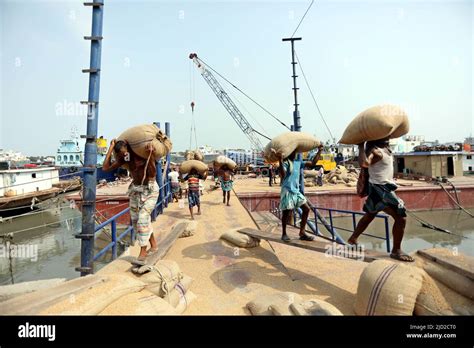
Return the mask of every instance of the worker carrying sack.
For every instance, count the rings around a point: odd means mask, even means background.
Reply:
[[[195,169],[199,174],[204,176],[208,169],[208,166],[203,162],[196,160],[189,160],[183,162],[180,167],[180,173],[183,174],[187,174],[193,169]]]
[[[117,139],[117,141],[125,141],[131,148],[134,153],[143,158],[147,159],[149,156],[149,152],[147,149],[147,145],[151,142],[153,149],[153,156],[155,160],[167,155],[172,150],[172,142],[155,124],[147,124],[130,128],[123,132]]]
[[[225,165],[231,170],[233,170],[236,168],[237,164],[231,159],[225,156],[221,155],[214,160],[214,166],[215,168],[219,168]]]
[[[308,133],[300,132],[286,132],[272,139],[265,148],[264,154],[265,158],[269,163],[273,163],[278,162],[279,158],[271,151],[272,147],[276,152],[281,154],[283,159],[287,158],[290,154],[296,150],[296,152],[306,152],[312,150],[316,148],[320,145],[320,141],[312,135]]]
[[[408,133],[409,131],[409,122],[407,114],[399,106],[386,104],[372,107],[364,111],[354,118],[354,119],[347,127],[338,143],[345,144],[359,144],[363,142],[377,140],[387,138],[397,138]]]

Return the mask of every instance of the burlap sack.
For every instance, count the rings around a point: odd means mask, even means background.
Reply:
[[[343,315],[336,307],[329,303],[325,301],[317,299],[313,299],[311,300],[299,303],[294,303],[290,305],[291,312],[295,315],[309,315],[315,316],[338,315]]]
[[[99,313],[99,315],[171,315],[176,314],[176,310],[167,302],[163,299],[144,289],[143,291],[131,293],[124,296],[112,303]]]
[[[236,229],[225,232],[220,238],[237,246],[245,248],[250,248],[254,247],[259,246],[260,242],[260,240],[252,237],[243,233],[238,232],[237,229]]]
[[[318,171],[314,170],[304,170],[304,177],[307,178],[313,178],[318,176]]]
[[[203,161],[204,157],[201,151],[199,150],[195,150],[194,153],[194,159],[199,161]]]
[[[415,301],[420,291],[422,283],[422,274],[420,269],[415,267],[399,263],[383,260],[376,260],[368,265],[364,270],[359,280],[355,305],[354,308],[356,314],[361,315],[412,315],[415,307]]]
[[[214,160],[214,166],[215,168],[219,168],[223,166],[223,165],[227,165],[228,168],[232,170],[233,170],[236,168],[237,164],[231,159],[225,156],[221,155]]]
[[[183,277],[180,282],[177,283],[171,291],[163,296],[163,299],[169,303],[174,307],[178,305],[181,300],[181,298],[185,296],[185,295],[189,289],[193,281],[193,279],[187,275],[183,275]]]
[[[261,295],[256,298],[252,301],[247,304],[248,309],[252,315],[275,315],[274,313],[278,313],[276,315],[292,315],[292,312],[290,310],[290,305],[295,302],[299,303],[303,301],[300,295],[290,292],[280,292],[282,293],[267,294]]]
[[[193,169],[195,169],[199,174],[204,175],[205,173],[208,169],[207,165],[203,162],[196,160],[187,160],[189,161],[184,161],[181,165],[179,170],[181,174],[187,174]]]
[[[409,122],[407,114],[399,106],[386,104],[388,105],[383,105],[375,106],[364,111],[354,118],[354,119],[347,127],[338,143],[345,144],[358,144],[367,141],[382,139],[388,137],[393,138],[397,138],[408,133],[409,129]]]
[[[146,149],[147,144],[151,142],[153,147],[153,156],[155,161],[171,152],[172,146],[172,142],[155,124],[147,124],[130,128],[123,132],[117,139],[126,141],[135,153],[142,158],[148,158],[149,153]]]
[[[283,159],[287,158],[293,151],[304,152],[312,150],[316,148],[320,145],[320,141],[312,135],[308,133],[300,132],[286,132],[274,138],[269,142],[265,148],[264,155],[266,160],[271,163],[274,163],[278,161],[278,157],[271,151],[272,148],[276,150],[277,153],[281,153]]]
[[[140,276],[139,280],[147,284],[146,288],[158,296],[162,297],[169,293],[183,278],[183,274],[180,270],[179,266],[175,261],[167,260],[159,260],[154,266],[151,271]]]

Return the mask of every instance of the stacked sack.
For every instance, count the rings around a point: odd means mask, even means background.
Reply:
[[[267,294],[261,295],[250,302],[246,306],[252,315],[312,315],[316,316],[339,315],[343,314],[334,306],[327,302],[317,299],[312,299],[308,301],[304,301],[300,295],[290,292],[280,292],[282,293]]]
[[[151,143],[153,150],[153,156],[155,161],[162,157],[167,155],[172,150],[172,142],[155,124],[147,124],[130,128],[123,132],[117,139],[117,141],[126,141],[134,153],[143,158],[149,158],[149,151],[146,149],[148,144]]]
[[[153,266],[145,266],[149,270],[138,278],[138,279],[146,284],[145,289],[148,292],[162,299],[169,305],[169,309],[166,314],[181,314],[186,310],[189,304],[196,296],[190,291],[188,291],[193,281],[192,278],[182,273],[177,262],[170,260],[160,260]]]
[[[186,150],[185,155],[185,159],[188,160],[194,160],[203,161],[204,157],[201,151],[199,150],[193,150],[195,151],[190,150]]]
[[[264,153],[265,159],[270,163],[276,163],[279,159],[276,155],[271,149],[274,149],[276,152],[281,154],[283,159],[287,158],[291,153],[295,151],[298,153],[310,151],[316,148],[320,145],[320,141],[310,134],[302,132],[286,132],[274,138],[269,142],[265,148]]]
[[[359,114],[346,128],[342,137],[338,142],[342,144],[358,144],[363,142],[377,140],[387,138],[397,138],[409,133],[409,122],[407,114],[399,106],[387,104],[372,107]]]
[[[345,184],[350,187],[356,187],[359,174],[358,169],[352,168],[348,169],[341,165],[337,165],[335,169],[334,169],[324,176],[324,182],[332,184]]]

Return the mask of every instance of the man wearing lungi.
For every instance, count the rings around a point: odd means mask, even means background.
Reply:
[[[401,244],[404,234],[406,223],[406,209],[402,200],[393,192],[398,188],[393,179],[394,170],[393,165],[393,158],[388,139],[381,139],[364,143],[359,144],[359,163],[361,167],[368,168],[369,177],[368,196],[363,208],[366,213],[359,221],[354,232],[348,240],[349,244],[357,245],[357,239],[366,229],[380,211],[384,211],[394,219],[394,223],[392,232],[393,236],[393,246],[390,257],[400,261],[413,262],[413,258],[402,251]]]
[[[136,233],[138,243],[141,248],[137,261],[144,263],[147,256],[158,250],[151,223],[151,213],[157,202],[159,190],[156,180],[156,165],[154,159],[150,159],[153,149],[150,144],[147,149],[150,153],[150,157],[147,160],[134,153],[128,144],[124,141],[117,141],[113,139],[108,150],[103,166],[104,171],[110,171],[125,165],[128,169],[133,180],[128,189],[130,212],[133,228]],[[114,152],[115,161],[112,163],[112,152]],[[147,251],[147,245],[150,241],[150,249]]]

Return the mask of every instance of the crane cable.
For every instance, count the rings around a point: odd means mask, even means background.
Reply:
[[[235,94],[229,91],[229,92],[231,95],[237,102],[246,112],[252,119],[252,120],[256,122],[259,127],[261,128],[264,133],[268,134],[267,130],[263,127],[263,125],[259,122],[257,118],[253,116],[250,112],[241,101],[237,98]],[[267,135],[263,134],[255,129],[255,128],[251,126],[251,130],[261,136],[271,141],[271,138]]]
[[[192,138],[194,133],[195,146],[197,150],[197,135],[195,121],[194,114],[194,110],[195,102],[194,104],[195,96],[195,80],[194,69],[192,69],[192,61],[190,61],[190,88],[191,110],[191,124],[190,135],[189,150],[191,150],[192,146]]]
[[[332,141],[335,142],[335,139],[328,125],[327,124],[325,119],[321,111],[314,95],[307,79],[299,59],[295,49],[295,56],[297,60],[298,64],[303,76],[305,82],[309,91],[314,102],[318,112],[327,130],[328,131]]]
[[[293,33],[291,37],[292,38],[293,38],[303,21],[313,4],[314,2],[314,0],[312,0],[310,4],[300,21]]]
[[[196,58],[200,61],[208,68],[218,75],[220,77],[237,90],[254,103],[283,126],[289,130],[291,130],[292,129],[288,126],[277,117],[269,111],[259,103],[244,92],[238,87],[214,69],[207,63],[202,59],[200,58]]]

